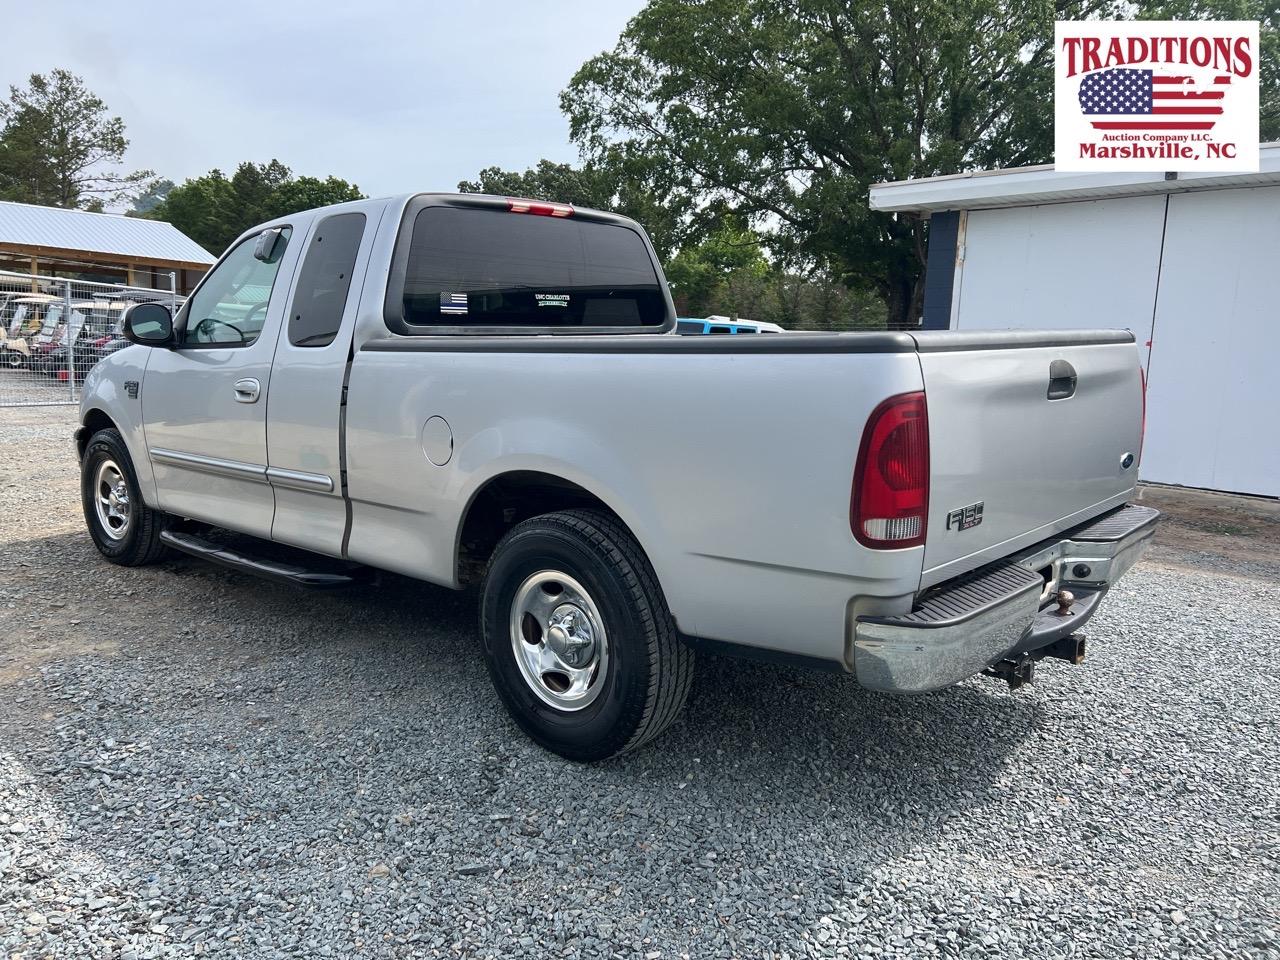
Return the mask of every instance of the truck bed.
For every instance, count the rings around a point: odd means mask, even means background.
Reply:
[[[452,539],[462,511],[485,485],[503,472],[534,471],[565,478],[610,506],[636,534],[655,566],[680,629],[687,634],[838,662],[846,659],[849,624],[859,614],[905,614],[921,590],[1110,509],[1133,493],[1133,476],[1116,471],[1105,487],[1071,465],[1094,470],[1104,457],[1081,461],[1077,452],[1100,430],[1122,423],[1111,443],[1136,449],[1141,423],[1136,351],[1128,331],[791,334],[751,337],[643,335],[439,336],[390,337],[382,330],[362,343],[352,365],[346,435],[352,512],[350,556],[416,576],[456,585],[458,555],[431,547]],[[924,547],[869,551],[850,536],[850,490],[860,439],[873,408],[886,397],[923,389],[929,402],[932,467],[928,538]],[[1045,396],[1051,358],[1071,356],[1081,375],[1077,407],[1088,396],[1089,410],[1065,437]],[[453,458],[444,470],[430,464],[414,442],[431,416],[449,424]],[[946,530],[946,513],[977,501],[986,501],[982,525],[961,532]],[[1106,369],[1103,394],[1094,398],[1093,360]],[[1050,460],[1055,443],[1068,451]]]

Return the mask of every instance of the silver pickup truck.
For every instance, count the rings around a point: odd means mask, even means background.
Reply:
[[[98,550],[115,564],[150,564],[172,548],[245,571],[312,586],[339,585],[370,566],[458,589],[479,585],[481,649],[502,702],[533,739],[570,759],[598,760],[644,744],[673,722],[687,696],[698,647],[851,672],[863,686],[895,694],[938,690],[985,671],[1019,685],[1045,655],[1078,662],[1084,653],[1080,628],[1153,535],[1157,511],[1128,503],[1135,487],[1145,411],[1138,352],[1128,331],[806,334],[679,336],[672,301],[651,245],[637,224],[613,215],[521,199],[421,193],[294,214],[249,231],[224,254],[174,318],[161,304],[135,305],[124,319],[131,345],[99,362],[85,384],[77,442],[85,519]]]

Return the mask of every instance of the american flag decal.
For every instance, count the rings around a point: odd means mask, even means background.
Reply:
[[[1082,113],[1090,119],[1094,128],[1104,130],[1211,130],[1222,113],[1223,88],[1230,83],[1230,76],[1216,76],[1212,89],[1198,90],[1192,77],[1160,74],[1152,70],[1112,68],[1089,74],[1081,81],[1078,96]]]
[[[440,313],[448,315],[466,315],[468,311],[468,301],[466,293],[457,293],[441,292],[439,300]]]

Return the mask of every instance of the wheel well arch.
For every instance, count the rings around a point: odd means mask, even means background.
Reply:
[[[516,470],[496,475],[485,482],[474,494],[466,506],[458,531],[455,552],[455,567],[458,584],[463,586],[479,582],[496,545],[512,526],[533,516],[565,509],[588,508],[603,511],[635,536],[624,519],[596,494],[576,483],[550,473],[530,470]]]
[[[118,429],[117,425],[108,414],[97,408],[92,408],[84,414],[81,429],[77,431],[76,438],[77,454],[83,458],[84,451],[91,437],[97,432],[103,429]]]

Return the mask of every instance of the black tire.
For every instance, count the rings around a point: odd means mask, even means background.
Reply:
[[[97,431],[87,444],[81,463],[82,506],[87,526],[96,547],[107,560],[123,566],[141,566],[157,562],[167,550],[159,538],[168,521],[167,515],[147,507],[143,501],[135,470],[123,439],[117,430],[109,428]],[[105,464],[114,464],[126,488],[128,500],[128,520],[113,534],[105,527],[97,506],[100,477],[99,470]]]
[[[531,738],[553,752],[575,761],[598,761],[632,750],[655,738],[674,721],[683,706],[692,683],[695,654],[681,641],[652,567],[636,541],[616,519],[598,510],[576,509],[534,517],[514,526],[497,546],[489,562],[480,603],[480,632],[491,678],[508,712]],[[532,577],[544,570],[562,571],[586,589],[602,620],[607,637],[607,663],[598,694],[587,706],[570,711],[548,704],[522,673],[513,644],[511,618],[518,591]]]

